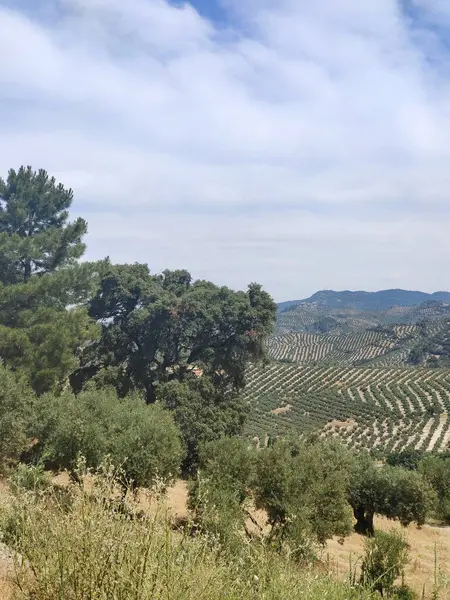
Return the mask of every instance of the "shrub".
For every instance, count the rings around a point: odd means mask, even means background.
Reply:
[[[361,571],[361,584],[374,591],[378,591],[383,595],[384,592],[392,592],[395,581],[401,574],[409,560],[408,553],[408,546],[402,534],[394,530],[390,532],[377,532],[374,537],[367,539],[365,543],[365,554],[363,560]]]
[[[22,452],[26,449],[27,443],[27,429],[31,414],[34,397],[32,392],[21,379],[0,364],[0,473],[7,471],[19,458]]]
[[[75,395],[67,393],[59,397],[47,395],[40,398],[38,404],[36,432],[40,442],[39,447],[45,466],[53,468],[64,468],[74,472],[78,456],[82,454],[85,458],[87,467],[96,468],[108,454],[114,466],[123,468],[127,478],[133,486],[147,486],[152,484],[157,476],[166,481],[177,474],[182,457],[181,444],[177,429],[170,414],[158,405],[149,406],[137,395],[119,399],[113,389],[90,390]]]
[[[32,491],[36,492],[48,489],[51,484],[48,474],[45,473],[42,465],[29,465],[21,463],[16,467],[10,478],[10,484],[13,492],[18,493],[22,491]]]
[[[191,484],[189,492],[189,506],[193,511],[198,522],[204,529],[218,536],[223,543],[229,544],[236,541],[236,533],[241,541],[246,515],[245,505],[250,496],[250,488],[254,477],[256,457],[256,450],[243,440],[236,438],[223,438],[220,440],[208,443],[202,446],[199,453],[200,463],[196,478]]]

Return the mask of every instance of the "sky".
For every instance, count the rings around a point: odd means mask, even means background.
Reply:
[[[152,272],[186,267],[194,276],[239,289],[256,280],[279,301],[306,297],[320,289],[420,289],[428,292],[449,288],[450,226],[450,6],[449,0],[194,0],[190,2],[151,0],[0,0],[0,177],[23,164],[45,169],[74,191],[72,217],[83,216],[89,224],[87,259],[98,259],[108,255],[116,263],[147,262]]]

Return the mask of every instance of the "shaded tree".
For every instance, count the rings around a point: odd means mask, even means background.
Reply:
[[[279,440],[270,447],[262,451],[258,456],[256,477],[254,487],[255,498],[257,507],[266,510],[272,531],[269,538],[281,549],[286,542],[300,558],[311,550],[311,541],[321,544],[334,535],[344,536],[351,532],[351,511],[347,501],[347,492],[349,468],[352,459],[347,450],[340,444],[333,442],[294,443]]]
[[[364,535],[374,535],[374,515],[379,514],[393,520],[398,520],[404,527],[413,521],[422,526],[432,505],[433,499],[432,490],[418,472],[410,471],[398,467],[384,466],[377,466],[368,456],[360,455],[357,460],[351,472],[349,488],[349,501],[353,509],[356,522],[355,531]]]
[[[185,472],[192,472],[198,466],[198,447],[223,437],[238,435],[242,430],[247,414],[247,407],[241,396],[234,391],[225,394],[214,386],[210,378],[206,376],[199,377],[192,375],[182,382],[173,380],[162,384],[157,387],[157,396],[159,401],[173,413],[174,419],[179,428],[186,451],[184,467]]]

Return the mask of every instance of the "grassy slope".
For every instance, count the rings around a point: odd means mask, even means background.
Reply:
[[[421,595],[425,585],[425,599],[431,598],[436,566],[441,579],[440,600],[450,600],[450,528],[424,527],[419,529],[410,525],[405,532],[411,547],[411,561],[406,571],[407,582]],[[336,538],[329,542],[323,553],[324,568],[319,570],[331,573],[333,579],[344,580],[348,577],[350,565],[359,564],[363,549],[363,539],[354,533],[346,539],[342,545]],[[349,598],[344,589],[325,580],[320,580],[319,571],[312,574],[298,574],[291,580],[292,588],[284,588],[285,598],[296,598],[307,600],[320,600],[324,597],[334,600],[341,598]],[[168,491],[166,500],[169,516],[187,517],[187,484],[178,480]],[[11,564],[1,560],[0,554],[0,599],[5,600],[12,600],[12,586],[8,581],[9,576],[6,566]],[[217,598],[215,586],[217,582],[212,579],[210,591],[200,594],[199,579],[188,593],[179,597],[185,599]],[[384,519],[376,519],[376,528],[387,529],[399,526]],[[151,514],[152,507],[147,494],[143,493],[139,503]],[[7,491],[6,486],[0,482],[0,503],[5,502]],[[212,575],[207,569],[198,565],[197,577]],[[263,596],[267,598],[280,598],[276,594],[277,590],[273,590],[274,595]],[[66,480],[65,476],[57,478],[60,484]],[[294,589],[300,585],[304,588],[301,592]],[[140,600],[146,600],[147,596],[142,596]],[[255,594],[247,596],[254,598]],[[175,594],[174,600],[178,598]]]

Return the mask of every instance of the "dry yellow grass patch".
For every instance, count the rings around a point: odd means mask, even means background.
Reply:
[[[437,562],[437,567],[442,585],[439,598],[443,600],[450,600],[450,528],[425,526],[420,529],[413,525],[403,529],[399,524],[384,518],[375,518],[375,528],[382,530],[396,529],[403,530],[410,545],[410,552],[411,560],[405,573],[407,583],[421,595],[425,587],[425,598],[431,598],[435,577],[435,558]],[[341,545],[336,538],[328,542],[325,556],[329,561],[330,569],[342,578],[348,576],[350,565],[360,564],[360,559],[364,551],[364,538],[356,534],[351,534]]]
[[[437,560],[437,565],[443,585],[447,579],[447,585],[441,589],[439,599],[444,600],[450,600],[450,527],[434,527],[426,525],[420,529],[413,525],[403,529],[400,524],[378,516],[375,520],[375,527],[382,530],[399,529],[404,531],[411,547],[410,552],[411,560],[406,571],[406,581],[421,595],[425,586],[425,598],[431,598],[435,576],[435,557]],[[344,540],[342,545],[337,538],[329,541],[324,554],[324,558],[328,563],[331,571],[344,580],[349,574],[350,564],[360,563],[360,558],[364,552],[364,538],[357,534],[352,534]],[[170,513],[177,517],[186,517],[188,513],[186,507],[188,491],[186,482],[179,480],[167,491],[167,503]],[[263,521],[259,510],[257,519],[261,526]]]

